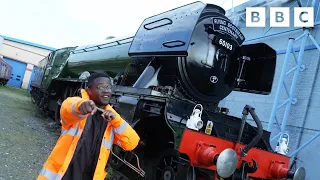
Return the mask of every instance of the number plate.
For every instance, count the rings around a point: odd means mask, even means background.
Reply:
[[[236,47],[237,46],[235,42],[234,44],[234,41],[227,39],[216,36],[215,41],[214,39],[214,43],[218,45],[219,46],[220,46],[229,51],[234,51],[234,50]]]

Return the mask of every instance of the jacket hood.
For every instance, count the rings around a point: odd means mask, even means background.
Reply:
[[[90,100],[90,98],[88,94],[85,89],[81,89],[81,96],[83,99]]]

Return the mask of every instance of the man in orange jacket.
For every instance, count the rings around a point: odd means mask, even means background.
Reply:
[[[107,174],[105,169],[110,153],[113,144],[117,144],[125,150],[130,151],[137,146],[140,139],[138,135],[132,127],[108,104],[111,96],[111,79],[107,74],[101,73],[93,73],[88,80],[88,88],[85,90],[81,90],[81,97],[69,97],[63,102],[60,110],[62,130],[56,145],[44,165],[38,177],[38,180],[104,180]],[[103,112],[97,111],[97,107],[103,109]]]

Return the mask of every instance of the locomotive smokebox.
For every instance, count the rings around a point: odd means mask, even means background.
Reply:
[[[264,43],[245,45],[241,45],[245,42],[245,37],[241,32],[225,15],[225,10],[218,6],[210,4],[205,4],[201,2],[195,2],[145,19],[138,30],[129,49],[128,55],[132,57],[144,57],[144,59],[150,57],[150,65],[154,73],[149,80],[155,79],[155,74],[159,72],[157,76],[158,80],[161,75],[174,76],[178,77],[181,85],[188,96],[200,103],[217,103],[228,95],[234,90],[241,91],[245,91],[251,93],[266,94],[270,93],[273,80],[276,62],[276,52]],[[144,81],[144,85],[137,83],[142,88],[146,88],[147,81],[145,76],[150,76],[150,69],[146,68],[137,82]],[[154,85],[161,85],[161,81],[160,83]],[[153,61],[161,61],[156,63]],[[161,64],[161,66],[154,64]]]

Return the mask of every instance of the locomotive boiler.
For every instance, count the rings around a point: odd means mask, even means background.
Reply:
[[[86,78],[94,71],[105,71],[114,78],[113,94],[110,102],[123,118],[134,128],[141,138],[139,145],[132,152],[126,152],[114,144],[109,164],[119,179],[126,178],[131,180],[140,179],[170,180],[177,179],[228,179],[232,180],[263,179],[287,179],[304,180],[306,170],[302,167],[293,172],[289,168],[290,157],[273,152],[269,142],[270,132],[263,130],[261,123],[253,107],[246,105],[242,110],[243,118],[231,116],[218,103],[233,91],[266,95],[271,92],[276,63],[276,51],[264,43],[250,44],[244,44],[245,38],[241,31],[225,16],[225,10],[218,6],[199,2],[195,2],[145,19],[137,31],[133,36],[121,38],[109,38],[99,43],[69,48],[64,48],[52,53],[39,71],[39,77],[32,84],[32,97],[40,107],[48,112],[53,112],[54,119],[59,120],[59,106],[64,99],[69,96],[79,95],[79,90],[86,87]],[[253,118],[256,126],[250,125],[245,118],[250,114]]]

